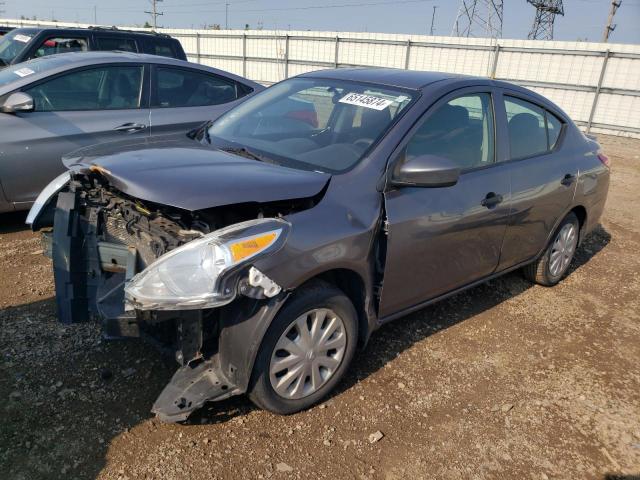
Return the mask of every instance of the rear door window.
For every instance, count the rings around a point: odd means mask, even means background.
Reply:
[[[507,118],[511,159],[523,158],[547,153],[555,147],[562,129],[562,122],[556,117],[538,105],[518,98],[505,96],[505,107]]]
[[[35,100],[35,111],[39,112],[132,109],[140,108],[141,103],[143,74],[143,65],[127,65],[125,66],[110,66],[76,71],[62,75],[39,84],[26,90]]]
[[[194,70],[163,67],[156,67],[156,92],[154,106],[163,108],[191,107],[217,105],[226,103],[236,100],[238,96],[235,83],[217,76]]]
[[[88,39],[85,37],[73,37],[62,36],[58,37],[52,37],[48,38],[40,43],[32,57],[37,58],[55,54],[83,51],[88,51]]]
[[[138,52],[137,44],[135,40],[127,38],[111,37],[97,37],[96,40],[98,50],[109,51],[117,51]]]

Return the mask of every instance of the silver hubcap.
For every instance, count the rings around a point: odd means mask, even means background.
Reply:
[[[274,349],[270,364],[270,379],[271,385],[277,394],[284,398],[291,399],[299,399],[311,395],[324,385],[336,372],[343,360],[347,341],[344,324],[341,318],[330,309],[314,309],[300,316],[287,328],[278,341]]]
[[[550,258],[549,272],[555,277],[560,276],[567,269],[575,251],[577,244],[577,228],[572,224],[566,224],[561,228],[553,243]]]

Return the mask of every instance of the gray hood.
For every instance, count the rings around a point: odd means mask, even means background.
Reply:
[[[139,199],[192,211],[233,204],[255,202],[259,203],[312,197],[321,192],[331,178],[328,174],[294,169],[262,162],[227,153],[180,135],[181,136],[138,139],[97,145],[76,151],[63,158],[63,162],[70,170],[83,171],[93,166],[100,167],[100,171],[114,187],[126,194]]]

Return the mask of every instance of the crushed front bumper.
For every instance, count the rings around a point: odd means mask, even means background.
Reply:
[[[100,214],[80,201],[79,194],[72,192],[61,192],[58,196],[54,219],[53,233],[45,235],[43,241],[51,243],[59,322],[70,323],[100,320],[105,338],[140,337],[150,340],[167,353],[173,354],[180,367],[154,403],[152,410],[162,421],[173,422],[184,421],[195,410],[208,401],[220,400],[246,392],[249,385],[252,368],[260,343],[271,321],[288,296],[285,292],[265,300],[243,297],[224,307],[205,310],[173,311],[139,311],[126,309],[124,299],[124,283],[148,264],[148,252],[137,250],[137,245],[118,240],[100,224]]]

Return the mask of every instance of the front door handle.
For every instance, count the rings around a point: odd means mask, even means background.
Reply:
[[[571,174],[566,174],[561,181],[561,184],[565,186],[569,186],[575,181],[576,177],[575,175]]]
[[[481,202],[481,205],[485,207],[490,209],[494,207],[503,201],[503,196],[494,192],[489,192],[486,196]]]
[[[146,125],[138,123],[125,123],[125,124],[115,127],[113,130],[126,133],[132,133],[146,129],[147,127]]]

